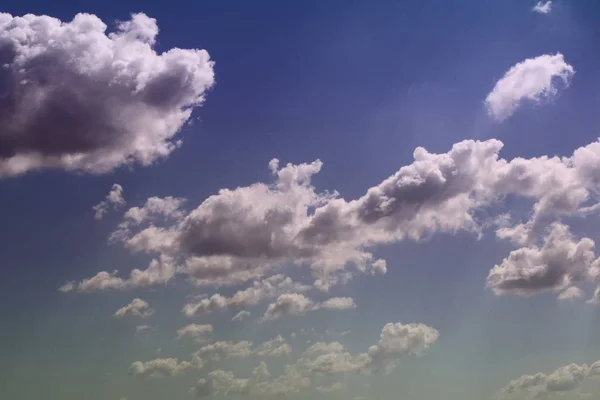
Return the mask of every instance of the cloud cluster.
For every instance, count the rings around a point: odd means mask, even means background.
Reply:
[[[301,294],[295,293],[281,294],[274,303],[269,304],[267,309],[261,320],[263,322],[275,320],[283,316],[290,315],[303,315],[308,312],[322,309],[333,310],[343,310],[355,308],[356,306],[352,298],[344,297],[337,297],[328,299],[322,302],[315,302]]]
[[[544,395],[554,393],[558,394],[571,391],[579,387],[587,379],[600,377],[600,360],[589,366],[586,364],[572,364],[563,366],[557,369],[550,374],[540,373],[533,375],[524,375],[512,381],[502,390],[502,394],[507,397],[512,397],[523,398],[522,395],[529,395],[532,397],[541,397]]]
[[[140,298],[134,298],[132,302],[126,305],[119,309],[115,312],[114,316],[120,318],[127,316],[131,316],[143,318],[146,318],[154,314],[154,309],[150,308],[148,303]]]
[[[144,362],[136,361],[130,366],[129,373],[132,375],[156,378],[163,378],[177,375],[192,367],[192,364],[186,361],[181,361],[181,362],[174,358],[160,358]]]
[[[67,23],[48,16],[26,15],[18,18],[2,12],[0,19],[0,87],[4,88],[0,101],[0,176],[12,176],[43,168],[57,168],[94,173],[103,173],[123,165],[138,163],[144,166],[169,155],[181,142],[173,137],[191,116],[193,108],[201,104],[207,91],[214,83],[213,63],[205,50],[174,48],[158,54],[154,48],[158,31],[156,20],[141,13],[132,15],[130,20],[118,23],[114,31],[107,34],[107,25],[94,15],[80,13]]]
[[[520,293],[541,285],[558,290],[566,281],[576,283],[584,278],[578,265],[589,261],[591,241],[587,239],[578,240],[552,224],[564,217],[584,215],[597,211],[600,200],[600,142],[596,141],[575,150],[571,156],[503,159],[498,155],[503,145],[499,140],[491,139],[483,141],[466,140],[455,144],[448,152],[437,154],[418,147],[414,152],[414,162],[405,166],[358,198],[348,201],[331,192],[317,192],[309,179],[322,168],[321,162],[280,167],[275,159],[269,164],[275,178],[272,184],[257,183],[231,190],[225,189],[208,198],[192,211],[183,211],[179,201],[173,207],[161,208],[162,218],[148,218],[152,213],[129,211],[118,229],[120,242],[133,251],[146,252],[157,256],[146,270],[133,270],[127,278],[104,271],[91,278],[76,282],[66,288],[85,292],[106,289],[124,289],[168,282],[176,274],[186,276],[193,284],[207,286],[238,285],[261,278],[273,270],[294,265],[307,266],[315,279],[314,286],[322,290],[346,281],[359,272],[383,273],[388,269],[384,260],[376,259],[369,250],[373,246],[426,238],[436,233],[470,232],[478,236],[491,227],[497,226],[497,237],[508,239],[520,246],[501,264],[493,268],[486,284],[498,294]],[[186,306],[185,313],[193,315],[233,306],[253,304],[266,298],[284,295],[279,306],[276,301],[271,306],[275,312],[281,307],[305,312],[313,306],[310,300],[297,295],[306,288],[276,274],[277,282],[264,279],[230,298],[218,294]],[[522,221],[523,215],[493,215],[497,205],[508,196],[534,203],[527,220]],[[563,254],[557,265],[527,268],[527,263],[553,260]],[[539,243],[538,236],[546,232],[548,226],[554,226],[546,244]],[[572,260],[569,251],[577,248],[576,260]],[[131,215],[143,214],[138,220]]]
[[[102,219],[108,212],[110,208],[117,209],[125,205],[126,204],[125,200],[123,196],[123,189],[121,185],[114,183],[110,191],[106,196],[104,200],[94,206],[93,205],[94,215],[95,219]]]
[[[281,274],[277,274],[259,281],[255,281],[252,286],[237,292],[232,297],[226,297],[217,293],[208,298],[204,298],[194,302],[187,303],[183,308],[182,312],[189,317],[201,315],[210,313],[214,311],[226,308],[241,308],[254,306],[266,299],[274,298],[282,294],[287,293],[303,292],[308,290],[312,287],[295,282]]]
[[[511,67],[497,83],[487,97],[485,101],[489,114],[496,120],[501,121],[511,116],[524,101],[538,103],[550,99],[558,93],[556,81],[561,80],[564,86],[568,86],[571,78],[575,72],[574,68],[565,61],[562,54],[558,53],[554,55],[547,54],[525,60]]]

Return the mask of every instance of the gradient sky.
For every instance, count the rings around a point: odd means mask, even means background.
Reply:
[[[216,398],[521,400],[542,396],[565,399],[594,398],[600,393],[600,290],[600,253],[592,246],[598,239],[600,191],[600,55],[598,51],[600,4],[594,0],[540,2],[527,0],[299,1],[41,2],[7,1],[0,10],[0,102],[0,397],[8,399],[89,400],[146,400]],[[47,15],[68,34],[49,37],[50,28],[25,14]],[[97,31],[100,19],[118,36]],[[254,301],[235,293],[254,287]]]

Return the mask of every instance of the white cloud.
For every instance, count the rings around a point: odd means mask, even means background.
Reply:
[[[108,212],[110,208],[117,209],[125,205],[126,203],[123,196],[123,189],[121,185],[114,183],[110,191],[105,197],[103,201],[92,207],[95,213],[94,215],[96,219],[102,219]]]
[[[562,54],[558,53],[554,55],[547,54],[525,60],[511,67],[499,81],[488,95],[485,101],[490,115],[497,120],[501,121],[511,116],[524,101],[539,103],[546,99],[552,98],[558,91],[555,80],[560,79],[565,86],[569,85],[570,78],[574,75],[575,71],[572,66],[566,63]]]
[[[145,325],[137,325],[136,328],[136,335],[141,333],[142,332],[147,331],[153,328],[151,327],[153,326]]]
[[[331,298],[320,303],[316,303],[302,294],[292,293],[287,293],[279,296],[275,302],[270,304],[261,320],[263,322],[274,320],[286,315],[303,315],[308,312],[321,309],[336,310],[344,310],[356,307],[353,298]]]
[[[573,286],[566,288],[562,293],[561,293],[557,296],[558,300],[564,300],[568,301],[577,299],[583,296],[583,293],[581,289],[577,287]]]
[[[127,316],[131,316],[143,318],[146,318],[154,314],[154,309],[150,308],[147,302],[139,298],[134,298],[130,304],[124,306],[115,312],[114,316],[119,318]]]
[[[199,301],[188,303],[184,306],[182,312],[189,317],[210,313],[217,310],[225,308],[236,308],[253,306],[258,304],[265,299],[274,298],[281,294],[300,291],[301,292],[309,290],[311,287],[306,285],[300,284],[281,274],[277,274],[263,280],[254,282],[252,286],[237,292],[231,297],[227,298],[217,293],[208,298],[199,299]]]
[[[105,173],[123,165],[138,164],[145,166],[169,155],[182,141],[173,138],[191,115],[193,108],[203,103],[205,93],[214,83],[213,64],[205,50],[173,48],[159,54],[154,49],[158,32],[157,21],[141,13],[132,15],[129,21],[118,23],[115,31],[107,34],[107,26],[96,15],[79,13],[69,22],[46,16],[26,15],[18,18],[3,12],[0,16],[0,40],[4,66],[0,75],[0,85],[9,91],[0,101],[0,176],[13,176],[43,168],[53,168],[94,173]]]
[[[517,396],[530,395],[533,397],[541,397],[548,394],[569,392],[579,388],[586,379],[600,377],[600,360],[589,366],[586,364],[570,364],[561,367],[549,374],[539,373],[532,375],[524,375],[512,381],[501,392],[506,396]]]
[[[532,245],[514,250],[501,263],[492,268],[487,277],[487,287],[491,288],[497,295],[529,295],[545,291],[561,291],[590,277],[590,270],[595,264],[594,241],[588,238],[576,240],[571,233],[566,225],[559,223],[554,223],[549,230],[542,246]],[[575,289],[572,288],[569,294],[573,294]]]
[[[129,372],[133,375],[150,377],[155,378],[160,378],[172,376],[180,374],[192,366],[189,362],[185,361],[180,362],[176,359],[172,358],[163,358],[159,359],[156,359],[144,362],[136,361],[130,367]]]
[[[231,319],[234,321],[241,321],[245,318],[249,316],[250,316],[250,312],[245,310],[243,310],[239,312]]]
[[[542,14],[547,14],[551,12],[552,8],[552,1],[549,0],[545,2],[540,1],[533,7],[532,11]]]
[[[198,342],[204,341],[212,334],[213,330],[213,326],[209,324],[202,325],[193,323],[181,328],[177,332],[177,339],[182,339],[188,337],[193,339]]]
[[[254,354],[262,357],[271,356],[276,356],[289,355],[292,351],[291,347],[287,344],[282,336],[279,335],[273,339],[264,342],[261,346],[254,350]]]

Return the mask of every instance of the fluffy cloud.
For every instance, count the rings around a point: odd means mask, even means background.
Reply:
[[[551,12],[552,8],[552,1],[549,0],[545,2],[540,1],[533,7],[532,11],[542,14],[547,14]]]
[[[583,293],[581,289],[577,287],[571,286],[558,295],[558,300],[563,300],[568,301],[577,299],[583,296]]]
[[[254,350],[254,354],[264,357],[268,356],[272,356],[289,355],[292,351],[291,347],[287,344],[282,336],[279,335],[273,339],[266,341],[258,348]]]
[[[125,201],[123,195],[123,189],[121,185],[115,183],[103,201],[93,206],[94,213],[95,219],[102,219],[111,207],[117,209],[125,205]]]
[[[600,203],[600,141],[575,149],[571,156],[503,159],[498,156],[503,142],[492,139],[483,141],[468,140],[457,143],[446,153],[436,154],[419,147],[414,152],[414,160],[355,200],[346,201],[333,192],[317,192],[309,180],[322,167],[320,162],[280,167],[277,161],[269,163],[275,178],[272,184],[258,183],[232,190],[224,189],[207,199],[190,212],[178,209],[178,217],[158,219],[139,224],[128,223],[126,232],[120,239],[129,249],[157,255],[148,270],[133,270],[128,278],[104,271],[91,278],[73,284],[72,288],[81,291],[108,289],[123,289],[166,282],[177,274],[187,277],[193,284],[207,286],[240,285],[251,280],[269,284],[262,276],[285,266],[301,265],[309,268],[315,280],[314,286],[323,290],[352,278],[358,272],[385,272],[387,265],[367,251],[372,247],[407,240],[419,240],[437,233],[470,232],[478,236],[491,227],[497,227],[497,237],[509,239],[527,250],[520,253],[534,253],[544,246],[537,239],[548,225],[562,217],[584,215],[597,211]],[[508,196],[534,203],[528,220],[522,222],[523,215],[494,215],[495,206]],[[237,301],[249,305],[253,300],[234,300],[221,295],[191,304],[187,311],[201,313],[230,306]],[[260,298],[290,294],[294,291],[266,289],[256,283],[237,297]],[[517,259],[508,259],[507,264],[496,267],[487,285],[500,294],[505,284],[500,273],[512,270],[507,266]]]
[[[148,302],[138,298],[134,298],[130,304],[124,306],[115,312],[114,316],[119,318],[127,316],[131,316],[143,318],[146,318],[154,314],[154,309],[150,308]]]
[[[572,66],[566,63],[562,54],[558,53],[554,55],[548,54],[525,60],[511,67],[499,81],[488,95],[485,101],[490,115],[497,120],[501,121],[511,116],[524,100],[539,103],[545,99],[552,98],[557,92],[556,80],[560,78],[565,86],[569,85],[570,78],[574,75],[575,71]]]
[[[193,323],[181,328],[177,332],[177,339],[182,339],[188,337],[193,339],[198,342],[201,342],[207,340],[207,336],[211,335],[213,331],[213,326],[209,324],[202,325]]]
[[[310,385],[310,379],[302,375],[295,366],[290,365],[286,365],[282,374],[278,377],[272,378],[265,363],[261,362],[253,371],[252,376],[248,378],[237,378],[232,372],[220,370],[216,370],[209,373],[207,378],[201,378],[193,389],[197,397],[205,397],[214,394],[219,394],[224,396],[238,394],[252,394],[258,396],[266,396],[270,395],[283,396],[296,393]]]
[[[600,360],[589,366],[586,364],[572,364],[561,367],[549,374],[542,373],[538,373],[534,375],[524,375],[512,381],[502,391],[505,396],[522,398],[521,395],[532,395],[532,397],[540,397],[546,394],[568,392],[578,388],[587,379],[600,376]]]
[[[351,309],[356,307],[353,299],[349,298],[339,298],[341,297],[332,298],[320,303],[316,303],[302,294],[292,293],[280,295],[275,302],[270,304],[261,320],[263,322],[274,320],[286,315],[303,315],[310,311],[314,311],[320,309],[339,310]]]
[[[529,295],[545,291],[561,291],[590,277],[590,269],[595,265],[594,241],[588,238],[576,240],[570,232],[566,225],[559,223],[554,223],[551,227],[541,246],[532,245],[514,250],[501,263],[492,268],[487,277],[487,286],[497,294]],[[575,289],[571,288],[569,292],[562,297],[574,294]]]
[[[130,367],[129,372],[131,375],[142,376],[157,378],[167,377],[177,375],[192,367],[192,364],[186,361],[179,362],[177,359],[171,358],[163,358],[161,359],[156,359],[144,362],[136,361]]]
[[[383,327],[378,344],[369,347],[368,352],[359,353],[354,355],[348,352],[343,345],[338,342],[318,342],[310,346],[299,359],[298,364],[311,372],[327,375],[350,372],[358,372],[370,369],[377,371],[384,368],[388,371],[395,366],[394,362],[400,358],[410,354],[420,356],[434,344],[439,337],[439,332],[431,327],[421,324],[388,323]]]
[[[310,286],[305,285],[294,282],[289,278],[281,274],[277,274],[263,280],[254,282],[252,286],[237,292],[232,297],[225,297],[219,294],[215,294],[208,298],[201,299],[196,302],[186,304],[183,308],[182,312],[189,317],[210,313],[217,310],[225,308],[237,308],[253,306],[259,304],[262,300],[276,297],[284,293],[297,292],[301,292],[309,290]]]
[[[213,64],[205,50],[174,48],[159,54],[154,49],[158,32],[157,21],[141,13],[132,15],[130,20],[118,23],[115,31],[107,34],[107,26],[95,15],[78,13],[70,23],[47,16],[26,15],[22,18],[0,13],[0,58],[4,67],[0,73],[0,85],[7,91],[0,99],[0,176],[12,176],[42,168],[57,168],[95,173],[104,173],[122,165],[135,164],[148,165],[160,158],[168,156],[181,142],[173,137],[191,116],[193,108],[202,103],[206,92],[214,83]]]

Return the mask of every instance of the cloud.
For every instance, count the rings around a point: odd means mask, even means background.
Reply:
[[[205,397],[214,394],[219,394],[225,396],[239,394],[252,394],[258,396],[265,396],[270,395],[283,396],[296,393],[310,385],[310,380],[299,372],[295,366],[291,365],[286,365],[283,372],[280,376],[272,378],[265,363],[261,362],[253,371],[252,376],[248,378],[237,378],[232,372],[220,370],[216,370],[209,373],[207,378],[201,378],[192,390],[198,398]]]
[[[111,206],[116,209],[125,205],[125,201],[123,195],[123,189],[121,185],[114,183],[110,191],[106,196],[104,200],[93,207],[95,214],[95,219],[102,219],[109,210]]]
[[[27,15],[17,18],[5,13],[0,15],[0,59],[4,67],[0,74],[0,84],[6,91],[0,100],[0,176],[13,176],[44,168],[55,168],[92,173],[105,173],[123,165],[139,164],[146,166],[169,155],[182,142],[174,137],[191,115],[193,108],[202,104],[207,91],[214,83],[213,63],[205,50],[173,48],[158,54],[154,48],[158,31],[157,21],[141,13],[133,14],[130,20],[118,23],[114,31],[107,34],[107,26],[96,15],[79,13],[69,22],[46,16]]]
[[[561,223],[553,223],[541,246],[532,245],[514,250],[500,264],[493,267],[487,278],[487,287],[493,290],[497,295],[529,295],[546,291],[560,291],[589,278],[596,256],[594,252],[594,241],[588,238],[576,240],[567,226]],[[568,294],[573,294],[574,289]]]
[[[320,162],[279,167],[278,161],[270,164],[275,176],[272,184],[257,183],[231,190],[225,189],[205,200],[190,212],[179,209],[178,217],[146,221],[138,225],[131,223],[121,241],[130,251],[147,253],[156,257],[147,270],[133,270],[128,277],[105,271],[74,284],[75,290],[86,292],[95,290],[124,289],[165,283],[177,275],[185,277],[194,285],[214,287],[240,285],[249,281],[258,281],[239,293],[237,300],[217,294],[203,302],[193,300],[188,311],[202,313],[230,307],[232,303],[253,304],[255,300],[300,291],[277,289],[278,284],[263,278],[283,268],[300,265],[310,270],[316,289],[327,290],[334,285],[340,285],[360,273],[384,272],[384,261],[373,256],[370,248],[410,240],[422,240],[441,233],[467,232],[479,237],[488,229],[495,228],[497,237],[509,239],[523,249],[514,253],[536,253],[543,247],[538,237],[544,236],[548,226],[563,217],[585,216],[597,212],[600,202],[600,140],[576,149],[570,156],[503,159],[499,154],[503,145],[498,139],[482,141],[467,140],[454,144],[448,152],[436,154],[419,147],[414,152],[414,162],[404,166],[391,176],[366,191],[364,195],[352,200],[345,200],[333,192],[317,192],[309,180],[321,167]],[[528,214],[508,214],[497,207],[507,196],[534,204]],[[487,282],[499,294],[506,283]],[[510,270],[497,267],[492,276]]]
[[[147,302],[138,298],[134,298],[130,304],[124,306],[115,312],[114,316],[121,318],[127,316],[132,316],[136,317],[145,318],[149,317],[153,315],[155,311],[151,308]]]
[[[231,319],[234,321],[241,321],[246,317],[250,316],[250,312],[245,310],[243,310],[239,312]]]
[[[218,362],[223,358],[241,358],[250,356],[252,353],[252,342],[248,341],[240,341],[236,342],[224,341],[218,341],[213,343],[202,346],[200,349],[192,354],[192,358],[197,366],[201,367],[204,363],[205,360],[210,360],[214,362]]]
[[[273,339],[266,341],[258,348],[254,350],[254,354],[264,357],[268,356],[272,356],[289,355],[292,351],[291,347],[287,344],[282,336],[279,335]]]
[[[583,293],[581,289],[577,287],[573,286],[566,288],[562,293],[561,293],[557,296],[558,300],[565,300],[569,301],[577,299],[583,296]]]
[[[321,393],[329,393],[343,390],[346,388],[345,387],[342,383],[338,382],[328,386],[318,386],[317,385],[316,390]]]
[[[208,298],[199,299],[199,301],[188,303],[184,306],[182,312],[189,317],[208,314],[214,311],[226,308],[239,308],[253,306],[258,304],[265,299],[274,298],[281,294],[293,292],[302,292],[310,290],[310,286],[305,285],[295,282],[281,274],[277,274],[263,280],[254,282],[252,286],[237,292],[232,297],[225,297],[217,293]]]
[[[350,309],[356,307],[353,299],[349,298],[331,298],[321,303],[316,303],[302,294],[292,293],[287,293],[279,296],[275,302],[270,304],[261,320],[263,322],[275,320],[286,315],[303,315],[308,312],[321,309],[340,310]]]
[[[540,1],[533,7],[532,11],[542,14],[548,14],[551,12],[552,8],[552,1],[548,1],[544,2]]]
[[[193,323],[181,328],[177,332],[177,339],[182,339],[188,337],[193,339],[198,342],[201,342],[207,340],[207,336],[211,335],[213,331],[213,326],[209,324],[202,325]]]
[[[130,366],[129,373],[136,376],[142,376],[154,378],[163,378],[177,375],[192,367],[190,363],[186,361],[179,362],[176,358],[160,358],[144,362],[136,361]]]
[[[547,54],[525,60],[511,67],[499,81],[488,95],[485,101],[489,114],[496,120],[501,121],[511,116],[524,100],[539,104],[545,99],[550,99],[557,94],[558,90],[556,83],[557,78],[563,81],[564,86],[568,86],[571,78],[575,72],[574,68],[564,61],[564,56],[560,53],[553,55]]]
[[[136,326],[136,334],[138,334],[145,331],[152,329],[152,327],[148,325],[140,325]]]
[[[439,331],[423,324],[414,324],[388,323],[383,327],[379,341],[376,345],[370,346],[366,353],[350,354],[340,342],[317,342],[306,349],[298,361],[299,365],[313,373],[329,375],[351,372],[358,372],[370,370],[378,371],[382,369],[389,371],[395,366],[395,361],[407,355],[414,355],[419,356],[429,349],[439,339]]]
[[[557,394],[572,391],[580,387],[586,379],[593,378],[600,376],[600,360],[589,366],[586,364],[570,364],[561,367],[549,374],[539,373],[532,375],[524,375],[510,382],[502,391],[503,395],[509,397],[511,396],[532,395],[532,397],[540,397],[546,394],[557,393]]]

